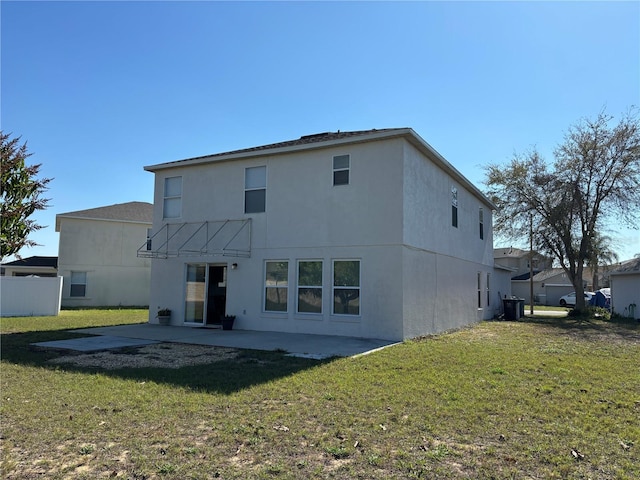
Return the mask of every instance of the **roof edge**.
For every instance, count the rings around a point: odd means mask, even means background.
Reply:
[[[477,187],[411,128],[407,127],[375,130],[363,134],[316,142],[282,146],[278,147],[276,143],[274,148],[265,148],[257,150],[249,149],[226,153],[213,154],[152,165],[144,166],[144,170],[154,173],[160,171],[169,169],[203,164],[293,153],[301,151],[324,149],[340,145],[355,144],[394,138],[404,138],[410,143],[458,181],[474,194],[493,210],[498,210],[497,206]],[[301,137],[313,137],[311,135]]]

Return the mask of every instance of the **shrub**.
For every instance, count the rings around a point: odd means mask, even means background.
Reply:
[[[599,307],[593,307],[589,306],[581,310],[577,309],[573,309],[568,312],[568,317],[574,318],[578,320],[583,320],[585,321],[593,319],[599,319],[607,321],[611,320],[611,312],[605,308]]]

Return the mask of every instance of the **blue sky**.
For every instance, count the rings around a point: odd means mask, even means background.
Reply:
[[[507,162],[513,154],[535,146],[549,160],[567,128],[583,117],[593,117],[603,109],[618,117],[632,105],[640,106],[640,2],[46,2],[15,2],[1,1],[1,128],[27,141],[32,163],[42,163],[42,175],[54,178],[47,193],[51,207],[33,217],[47,227],[30,237],[43,246],[21,250],[20,255],[57,255],[58,234],[54,231],[56,214],[137,200],[152,202],[154,176],[142,169],[146,165],[276,142],[325,131],[411,127],[481,189],[484,176],[482,165]],[[640,231],[620,229],[616,246],[622,260],[640,252]]]

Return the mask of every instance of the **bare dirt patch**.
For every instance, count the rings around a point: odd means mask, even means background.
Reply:
[[[124,368],[142,368],[146,367],[159,368],[171,368],[175,369],[187,366],[207,364],[235,358],[239,355],[239,350],[231,348],[195,345],[171,343],[161,343],[141,347],[117,349],[91,353],[71,354],[58,357],[48,362],[56,364],[69,364],[82,367],[94,367],[109,370]]]

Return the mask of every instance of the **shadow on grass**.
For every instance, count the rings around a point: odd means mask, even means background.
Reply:
[[[258,384],[266,383],[329,362],[333,359],[316,360],[286,356],[286,352],[274,351],[239,350],[239,355],[232,359],[226,359],[207,364],[176,368],[153,368],[149,367],[135,368],[107,369],[92,367],[82,367],[71,364],[53,364],[48,361],[59,357],[71,355],[68,350],[46,349],[32,346],[31,343],[86,337],[86,334],[78,334],[62,330],[6,334],[1,335],[2,361],[20,365],[91,374],[99,373],[106,376],[130,380],[169,384],[197,391],[212,392],[223,394],[230,394]],[[130,347],[119,351],[135,354],[136,349]]]
[[[564,334],[570,335],[575,338],[586,340],[600,340],[605,336],[612,339],[619,338],[620,340],[633,341],[640,343],[640,323],[632,319],[614,320],[606,321],[598,319],[588,319],[577,317],[559,317],[539,315],[522,317],[519,322],[535,324],[558,329]]]

